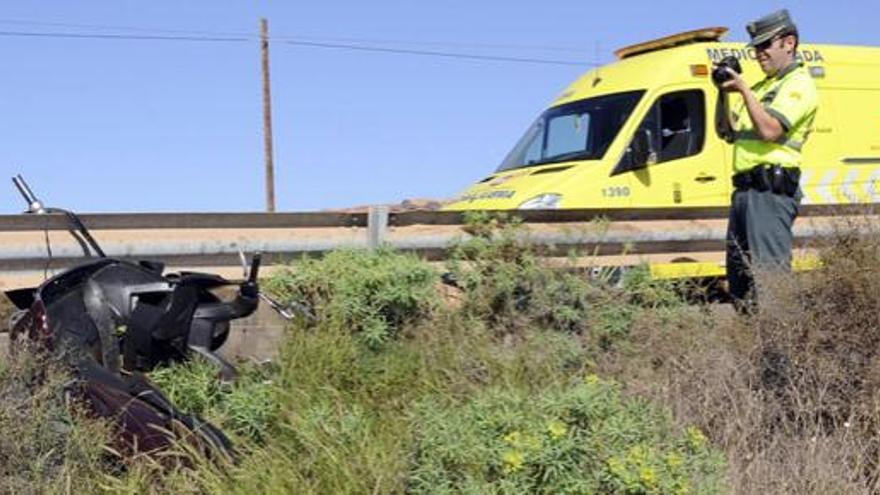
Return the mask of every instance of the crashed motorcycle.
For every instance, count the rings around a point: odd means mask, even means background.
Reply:
[[[231,441],[216,427],[194,415],[178,410],[144,374],[162,365],[200,355],[216,364],[221,379],[232,380],[236,373],[234,366],[216,353],[228,337],[232,320],[250,315],[256,310],[261,298],[257,280],[261,257],[254,255],[243,280],[229,280],[214,274],[193,272],[165,273],[163,263],[151,261],[132,262],[107,256],[78,216],[71,211],[44,207],[20,175],[12,180],[28,205],[27,214],[61,214],[67,218],[70,232],[82,248],[87,260],[46,280],[38,287],[7,291],[6,295],[18,309],[9,326],[11,351],[30,346],[57,357],[70,368],[76,379],[69,392],[79,399],[96,416],[114,422],[118,430],[114,447],[128,454],[160,451],[182,441],[205,452],[233,453]],[[217,288],[237,286],[237,293],[229,300],[223,300],[215,294]]]

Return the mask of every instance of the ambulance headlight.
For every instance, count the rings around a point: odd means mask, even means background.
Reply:
[[[551,193],[547,193],[532,198],[524,202],[517,207],[520,209],[555,209],[559,207],[562,197],[560,194]]]

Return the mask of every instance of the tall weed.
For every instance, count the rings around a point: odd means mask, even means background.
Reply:
[[[260,442],[264,440],[278,412],[278,404],[271,386],[270,370],[262,369],[253,363],[243,363],[238,367],[239,375],[234,383],[225,383],[219,380],[217,367],[209,361],[194,357],[190,362],[179,363],[153,371],[150,375],[151,379],[166,396],[181,410],[217,421],[219,426],[225,431]]]
[[[0,295],[0,331],[6,331],[7,325],[16,309],[14,305],[3,295]]]

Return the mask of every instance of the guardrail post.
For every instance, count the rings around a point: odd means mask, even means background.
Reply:
[[[370,206],[368,212],[368,245],[369,249],[373,250],[379,247],[384,241],[388,226],[389,212],[389,207],[386,205],[381,205],[377,206]]]

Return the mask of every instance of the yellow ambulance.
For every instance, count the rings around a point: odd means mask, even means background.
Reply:
[[[445,207],[449,210],[494,210],[578,208],[634,208],[728,206],[730,202],[733,148],[715,134],[714,121],[718,92],[711,79],[712,63],[730,55],[740,59],[745,80],[752,84],[764,77],[753,50],[742,43],[721,42],[728,29],[719,27],[686,32],[616,50],[617,61],[585,73],[560,94],[526,131],[495,172],[468,188]],[[812,133],[804,150],[801,183],[804,204],[880,203],[880,48],[834,45],[800,44],[797,57],[806,66],[819,88],[820,106]],[[737,106],[736,96],[731,98],[731,107]]]

